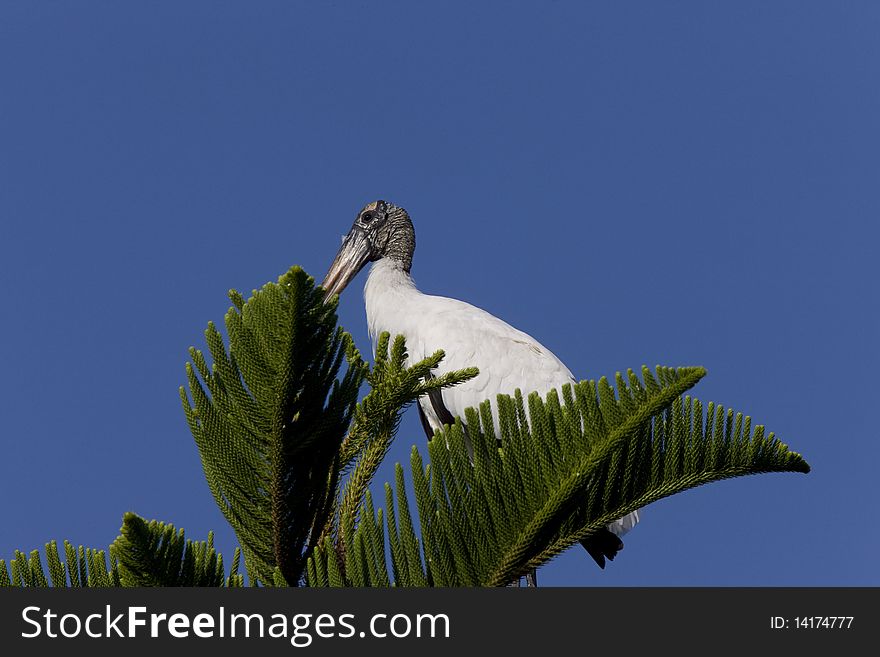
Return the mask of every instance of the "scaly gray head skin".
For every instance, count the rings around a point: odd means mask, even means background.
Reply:
[[[413,226],[406,210],[384,201],[380,200],[368,204],[359,212],[351,229],[342,244],[321,285],[325,291],[325,299],[335,294],[340,294],[366,263],[385,258],[392,260],[408,273],[411,269],[412,259],[415,248],[415,236]]]

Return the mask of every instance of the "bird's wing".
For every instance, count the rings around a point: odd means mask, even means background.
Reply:
[[[404,333],[411,359],[418,360],[442,348],[446,355],[436,370],[437,374],[473,366],[479,368],[480,374],[472,380],[442,391],[442,400],[453,416],[463,415],[464,408],[477,406],[487,398],[494,404],[497,393],[512,394],[518,388],[526,395],[533,391],[544,392],[575,380],[572,373],[552,352],[530,336],[483,310],[461,301],[444,297],[421,295],[406,312],[396,313],[395,327],[379,328],[394,333]],[[423,405],[426,413],[431,420],[430,409]]]

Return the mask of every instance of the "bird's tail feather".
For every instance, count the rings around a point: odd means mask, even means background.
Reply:
[[[606,559],[611,562],[624,546],[621,537],[633,528],[641,519],[637,510],[611,523],[598,532],[582,540],[581,544],[600,567],[604,570]]]
[[[603,529],[580,541],[582,545],[599,566],[604,570],[606,558],[611,562],[622,548],[623,550],[623,543],[619,537],[614,533],[606,528]]]

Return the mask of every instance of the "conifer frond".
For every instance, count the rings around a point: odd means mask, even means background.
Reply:
[[[224,317],[229,340],[228,353],[218,329],[210,323],[205,335],[213,363],[209,366],[200,350],[190,349],[192,362],[187,364],[188,393],[180,389],[185,414],[201,456],[204,472],[214,499],[240,539],[248,575],[265,584],[274,584],[278,567],[283,580],[295,585],[302,578],[307,556],[318,541],[331,517],[339,472],[339,450],[354,411],[359,388],[367,369],[346,333],[336,327],[335,302],[324,304],[323,293],[299,267],[293,267],[275,283],[266,284],[246,301],[237,291],[229,292],[234,306]],[[348,368],[343,377],[337,378],[344,356],[348,355]]]
[[[133,513],[125,513],[121,533],[110,547],[111,554],[118,560],[120,580],[123,586],[153,587],[158,586],[196,586],[203,587],[222,586],[226,583],[222,558],[213,548],[213,534],[209,534],[207,541],[194,541],[185,539],[184,529],[176,530],[173,526],[155,520],[147,521]]]
[[[235,547],[232,564],[229,575],[225,581],[227,588],[240,588],[244,586],[244,575],[239,574],[241,551],[240,547]]]
[[[357,520],[357,514],[369,485],[387,453],[397,432],[401,416],[406,407],[431,390],[453,386],[475,377],[479,373],[475,367],[449,372],[437,377],[429,377],[430,373],[442,360],[444,353],[438,350],[430,356],[414,364],[406,365],[408,356],[403,336],[397,336],[389,351],[390,335],[385,331],[378,338],[375,364],[366,376],[371,390],[357,406],[351,428],[341,448],[340,462],[343,468],[353,463],[353,469],[342,491],[337,513],[338,518],[343,518],[353,525]],[[334,530],[342,530],[341,547],[345,549],[345,526],[338,526],[338,519]]]
[[[581,382],[549,393],[543,400],[538,394],[497,397],[499,428],[495,431],[489,402],[466,412],[467,438],[461,421],[438,432],[428,446],[431,462],[425,467],[418,449],[413,447],[410,466],[420,531],[415,533],[402,470],[398,464],[394,487],[386,486],[387,543],[393,586],[501,586],[513,581],[614,520],[659,499],[711,481],[764,472],[809,472],[807,463],[759,425],[752,429],[751,419],[710,403],[704,416],[701,402],[682,395],[705,374],[703,368],[657,368],[655,376],[644,367],[641,381],[632,371],[616,377],[616,392],[606,379]],[[348,586],[383,586],[389,581],[381,509],[375,512],[368,494],[355,524],[343,518],[353,529],[342,563],[333,565]],[[339,551],[326,545],[312,553],[308,584],[328,586],[330,561],[340,559]]]
[[[44,547],[49,574],[47,579],[39,550],[32,550],[29,555],[17,550],[9,563],[11,575],[4,560],[0,558],[0,587],[46,587],[50,586],[58,588],[69,587],[103,587],[120,586],[117,560],[111,556],[109,569],[107,565],[106,551],[80,546],[76,549],[69,542],[64,541],[65,562],[60,559],[57,541],[49,541]]]
[[[239,587],[244,586],[244,576],[238,573],[240,550],[236,548],[229,576],[224,578],[223,558],[213,548],[213,533],[209,533],[207,541],[186,541],[183,531],[157,521],[146,521],[132,512],[124,515],[121,533],[107,551],[92,548],[76,547],[64,540],[64,561],[55,540],[45,544],[45,562],[48,567],[49,579],[38,549],[28,555],[18,550],[10,562],[11,576],[4,560],[0,559],[0,587],[69,587],[216,586]]]

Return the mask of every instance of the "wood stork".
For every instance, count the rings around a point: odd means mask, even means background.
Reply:
[[[342,291],[367,262],[373,262],[364,290],[368,326],[374,349],[379,335],[384,331],[405,337],[409,357],[417,361],[442,348],[447,355],[438,367],[438,373],[475,366],[480,370],[478,376],[462,384],[419,399],[419,414],[429,439],[444,424],[450,424],[456,416],[463,417],[465,408],[476,407],[486,399],[494,401],[499,393],[512,395],[518,387],[525,395],[535,390],[541,394],[575,381],[573,374],[552,352],[530,336],[483,310],[460,300],[424,294],[417,289],[410,274],[415,245],[415,232],[408,213],[401,207],[380,200],[368,204],[359,212],[349,233],[345,238],[322,284],[328,298]],[[637,511],[608,525],[607,529],[584,540],[582,544],[600,567],[604,568],[606,558],[612,561],[623,545],[620,538],[640,520]]]

